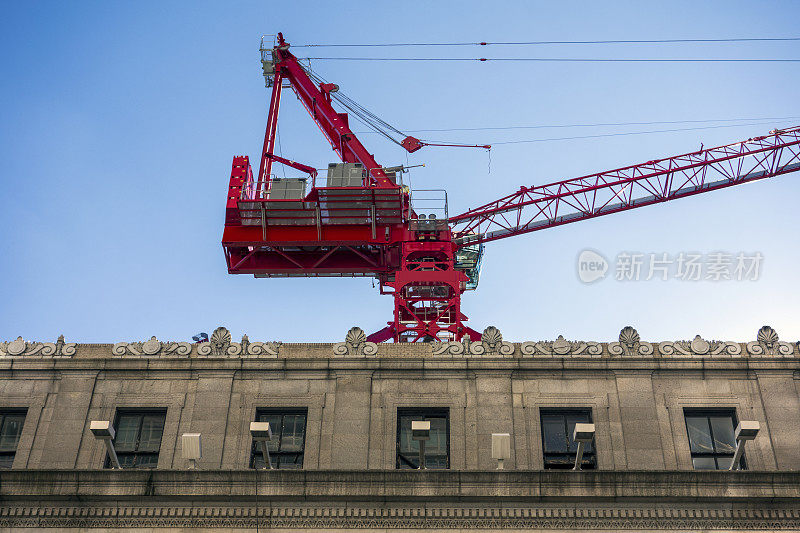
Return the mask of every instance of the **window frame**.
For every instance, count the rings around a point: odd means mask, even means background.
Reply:
[[[727,452],[717,452],[714,436],[713,427],[710,422],[710,417],[721,417],[730,418],[732,426],[732,431],[734,435],[738,422],[738,418],[736,415],[736,408],[732,407],[723,407],[719,408],[709,407],[683,407],[684,426],[686,429],[687,441],[689,445],[690,460],[693,470],[727,470],[730,465],[719,467],[719,458],[727,458],[731,459],[734,457],[736,444],[734,436],[734,451],[729,453]],[[696,452],[692,451],[692,441],[688,421],[688,417],[701,418],[705,418],[708,424],[709,434],[714,451],[712,452]],[[716,469],[697,468],[695,465],[695,458],[713,458]],[[747,466],[745,455],[743,452],[739,464],[739,469],[746,470]]]
[[[2,408],[0,411],[0,431],[7,420],[5,419],[10,416],[22,417],[22,422],[17,439],[12,450],[4,450],[0,449],[0,470],[12,469],[13,465],[21,437],[24,430],[24,426],[27,418],[27,408]],[[10,458],[10,462],[6,463],[5,458]]]
[[[445,458],[446,466],[443,468],[431,468],[427,466],[427,460],[429,454],[426,448],[426,469],[439,470],[449,470],[451,467],[451,460],[450,417],[450,407],[398,407],[396,414],[396,454],[395,469],[415,469],[412,461],[404,457],[401,453],[401,418],[408,416],[416,417],[415,420],[427,420],[433,418],[445,418]]]
[[[118,408],[115,413],[114,426],[115,436],[113,440],[115,451],[120,464],[123,469],[157,469],[164,437],[164,431],[166,424],[167,408]],[[156,452],[145,452],[138,449],[141,439],[141,434],[144,417],[150,415],[162,415],[161,438]],[[138,415],[140,419],[136,435],[136,450],[132,451],[119,451],[117,448],[117,441],[119,434],[119,425],[123,416]],[[150,466],[137,465],[137,459],[144,456],[151,457],[155,457],[155,462]],[[123,459],[130,456],[134,456],[134,462],[132,466],[125,466]],[[106,451],[106,457],[104,468],[112,468],[111,459]]]
[[[281,415],[281,426],[279,432],[275,432],[271,426],[273,440],[277,435],[279,442],[277,451],[269,450],[270,460],[274,469],[281,469],[282,459],[291,456],[299,456],[299,466],[298,470],[303,470],[305,463],[305,455],[308,425],[308,407],[278,407],[274,408],[256,408],[255,421],[259,423],[261,416],[270,416]],[[284,420],[284,416],[295,416],[298,415],[304,415],[302,446],[299,451],[281,451],[280,447],[282,444]],[[255,440],[251,440],[251,450],[249,462],[249,468],[256,469],[256,463],[262,456],[262,452],[259,444]]]
[[[574,466],[577,451],[570,451],[570,443],[574,443],[573,437],[569,430],[568,416],[586,415],[586,420],[575,423],[593,423],[593,409],[589,407],[540,407],[539,412],[543,466],[544,470],[571,470]],[[547,452],[545,421],[545,416],[559,416],[563,417],[566,448],[566,452]],[[581,470],[596,470],[598,467],[596,439],[592,439],[591,446],[584,448],[581,464]]]

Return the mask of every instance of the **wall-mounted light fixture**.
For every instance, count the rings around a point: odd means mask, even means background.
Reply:
[[[109,421],[90,421],[90,430],[93,434],[95,438],[104,442],[111,462],[112,468],[120,469],[122,468],[117,457],[113,443],[113,440],[115,436],[115,430]]]
[[[430,437],[430,421],[411,421],[411,438],[419,442],[419,469],[426,469],[425,460],[425,443]]]
[[[264,461],[265,469],[273,469],[270,457],[267,443],[272,440],[272,433],[270,425],[268,422],[250,422],[250,432],[254,441],[259,443]]]
[[[735,431],[736,448],[734,456],[730,466],[728,470],[738,470],[744,450],[746,441],[755,439],[760,429],[760,425],[758,421],[741,421],[738,425]]]
[[[585,445],[592,442],[595,432],[595,425],[591,423],[576,423],[575,426],[573,436],[574,441],[578,443],[575,464],[573,470],[581,470],[582,458],[584,451]]]

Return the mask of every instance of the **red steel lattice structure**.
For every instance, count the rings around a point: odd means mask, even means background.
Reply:
[[[370,341],[403,341],[480,339],[480,335],[464,323],[468,319],[461,311],[461,294],[476,286],[482,246],[486,242],[706,192],[800,170],[800,128],[779,130],[744,141],[540,186],[529,187],[456,216],[442,219],[427,219],[413,211],[410,190],[395,182],[396,170],[380,166],[349,128],[348,116],[333,109],[331,94],[339,89],[332,83],[314,82],[279,33],[277,46],[267,52],[263,61],[272,92],[264,143],[258,175],[254,177],[247,156],[237,156],[233,159],[222,242],[229,272],[251,274],[260,277],[368,276],[378,278],[382,294],[394,295],[394,317],[387,327],[369,336]],[[360,164],[361,178],[344,186],[318,186],[316,169],[273,154],[281,92],[286,81],[344,163]],[[307,173],[312,186],[289,198],[281,194],[270,172],[274,161]],[[408,136],[399,144],[412,153],[426,144]]]
[[[522,187],[515,193],[449,218],[450,226],[457,227],[456,240],[463,242],[486,242],[586,219],[668,201],[796,171],[800,168],[800,128],[793,128],[731,144],[576,178],[533,187]]]

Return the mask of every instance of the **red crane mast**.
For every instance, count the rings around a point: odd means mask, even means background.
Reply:
[[[465,324],[467,318],[461,311],[461,294],[476,287],[484,243],[568,223],[689,196],[800,170],[800,128],[784,129],[736,143],[539,186],[521,187],[517,192],[449,218],[444,194],[439,216],[414,207],[413,192],[396,179],[402,178],[402,167],[385,168],[376,161],[349,127],[348,114],[335,111],[333,103],[338,87],[311,74],[289,51],[289,45],[279,33],[277,43],[272,49],[261,48],[266,83],[273,88],[258,176],[253,176],[248,156],[236,156],[233,160],[222,243],[229,272],[266,277],[370,276],[379,279],[381,293],[394,295],[394,317],[385,328],[369,336],[369,341],[417,342],[431,340],[479,340],[480,335]],[[329,165],[326,184],[318,183],[317,169],[273,154],[281,92],[286,80],[343,163]],[[308,174],[307,178],[277,179],[270,172],[274,161]],[[412,153],[427,144],[412,136],[392,140]]]

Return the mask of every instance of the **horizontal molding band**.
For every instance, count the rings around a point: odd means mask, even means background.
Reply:
[[[118,528],[123,527],[211,527],[275,529],[292,528],[315,529],[351,528],[358,529],[403,529],[407,528],[442,529],[583,529],[590,530],[613,529],[645,530],[649,529],[696,530],[790,530],[800,528],[800,511],[793,509],[669,508],[531,508],[483,507],[399,507],[363,508],[353,504],[343,507],[294,507],[278,506],[266,502],[260,506],[208,506],[200,503],[191,507],[162,506],[154,507],[141,506],[105,508],[82,506],[46,506],[0,507],[0,527]]]
[[[311,470],[290,471],[212,470],[11,470],[0,473],[0,498],[5,505],[24,500],[139,501],[159,498],[212,500],[234,498],[248,499],[267,498],[285,501],[353,501],[370,502],[403,501],[443,502],[464,501],[515,502],[554,501],[595,501],[640,500],[702,502],[726,502],[783,501],[800,503],[800,472],[710,471],[493,471]]]

